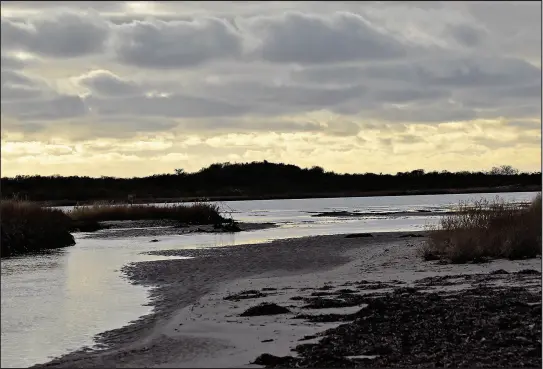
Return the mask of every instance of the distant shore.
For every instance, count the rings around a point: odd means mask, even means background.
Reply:
[[[326,198],[374,197],[397,196],[436,195],[459,194],[484,193],[530,192],[535,192],[543,190],[541,185],[530,185],[528,186],[479,187],[475,188],[459,189],[450,188],[438,189],[412,190],[399,190],[348,192],[305,193],[283,194],[243,195],[224,195],[212,196],[165,198],[137,198],[133,200],[133,204],[160,203],[175,203],[204,201],[217,202],[239,201],[262,200],[301,199]],[[58,200],[46,201],[35,201],[44,206],[70,206],[90,204],[100,200],[76,201],[78,200]],[[126,200],[102,200],[117,203],[126,203]]]

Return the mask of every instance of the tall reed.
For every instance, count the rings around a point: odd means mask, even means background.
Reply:
[[[426,260],[437,259],[447,259],[454,263],[462,263],[472,261],[480,261],[486,258],[497,258],[518,259],[535,257],[541,255],[542,245],[542,205],[541,192],[536,197],[528,206],[507,203],[502,199],[498,197],[491,201],[482,199],[472,204],[460,203],[458,212],[442,217],[438,225],[429,229],[428,241],[423,245],[421,251],[423,256]]]
[[[2,200],[0,207],[0,229],[1,255],[2,257],[37,251],[47,249],[51,249],[74,245],[75,243],[74,238],[70,233],[72,222],[71,218],[66,214],[60,210],[48,208],[43,208],[34,203],[26,201],[14,199],[15,200]]]

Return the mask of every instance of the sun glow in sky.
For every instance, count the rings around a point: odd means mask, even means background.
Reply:
[[[480,170],[507,163],[527,172],[541,169],[541,2],[102,2],[43,2],[11,1],[1,3],[1,153],[2,177],[20,174],[113,176],[128,177],[173,172],[174,167],[192,171],[216,162],[270,161],[290,163],[305,167],[316,165],[339,172],[372,172],[393,173],[421,168],[428,170]]]

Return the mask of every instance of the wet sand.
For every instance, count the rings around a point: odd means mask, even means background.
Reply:
[[[486,273],[499,269],[514,271],[525,269],[541,270],[541,259],[514,262],[498,261],[485,264],[449,265],[422,261],[417,252],[417,246],[424,238],[401,238],[405,233],[375,233],[374,237],[348,238],[344,235],[322,236],[275,241],[270,243],[198,250],[182,250],[154,252],[161,255],[194,256],[194,259],[144,262],[125,266],[124,271],[131,282],[152,287],[150,295],[154,312],[125,327],[101,334],[97,341],[105,347],[100,350],[79,350],[37,367],[224,367],[256,366],[252,362],[263,353],[279,356],[293,355],[291,350],[300,344],[299,340],[338,326],[341,321],[325,322],[311,321],[307,318],[293,322],[292,314],[257,317],[238,317],[247,309],[261,302],[272,302],[285,306],[295,314],[355,314],[360,304],[336,307],[325,303],[317,309],[309,309],[303,305],[308,303],[303,297],[315,297],[332,289],[352,289],[352,283],[359,281],[377,281],[374,291],[386,293],[401,285],[408,286],[423,278],[452,274],[468,274]],[[255,290],[264,296],[239,299],[239,293],[248,290]]]

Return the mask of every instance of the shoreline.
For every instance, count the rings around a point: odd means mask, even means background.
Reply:
[[[364,191],[360,192],[353,191],[337,192],[315,193],[264,195],[236,195],[202,196],[192,196],[173,198],[146,198],[134,199],[133,204],[168,203],[179,203],[205,201],[217,202],[264,200],[312,199],[327,198],[376,197],[401,196],[434,195],[461,194],[495,193],[526,192],[540,192],[542,188],[539,184],[532,186],[520,186],[488,187],[457,189],[409,190]],[[54,207],[84,205],[88,205],[100,200],[40,200],[35,202],[43,206]],[[124,199],[122,200],[102,200],[105,201],[111,201],[117,204],[128,203]]]
[[[260,223],[236,222],[240,230],[234,231],[228,231],[223,228],[216,228],[212,225],[190,225],[186,224],[179,226],[175,221],[110,221],[101,223],[107,227],[98,231],[92,232],[85,232],[84,238],[96,239],[101,238],[111,239],[118,238],[146,236],[147,237],[151,236],[155,237],[175,235],[183,235],[199,233],[227,234],[253,231],[278,227],[278,225],[270,222]]]
[[[258,356],[277,343],[248,342],[240,339],[243,335],[256,334],[255,326],[229,322],[233,305],[238,310],[256,304],[251,299],[226,304],[223,299],[227,295],[249,289],[276,288],[316,288],[330,281],[337,284],[365,278],[383,281],[396,279],[408,283],[421,278],[459,271],[463,274],[477,273],[483,270],[503,269],[516,270],[531,268],[541,270],[540,259],[516,262],[500,260],[482,265],[441,265],[431,262],[422,262],[416,252],[416,244],[425,238],[402,238],[407,232],[374,233],[372,237],[346,239],[346,235],[316,236],[273,241],[268,243],[196,250],[178,250],[151,252],[156,255],[179,256],[194,256],[192,260],[168,260],[144,262],[125,266],[123,271],[131,283],[150,287],[150,304],[154,307],[153,312],[124,327],[97,335],[97,343],[108,347],[94,352],[84,348],[35,367],[93,367],[176,366],[225,367],[220,364],[226,356],[231,367],[246,366]],[[323,328],[315,325],[295,327],[291,324],[267,322],[262,330],[271,335],[278,330],[279,338],[268,338],[282,342],[280,351],[271,352],[275,355],[287,355],[301,336]],[[231,336],[226,333],[232,331],[240,334]]]

